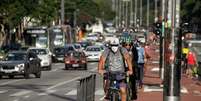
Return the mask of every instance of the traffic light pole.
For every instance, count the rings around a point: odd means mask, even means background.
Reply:
[[[163,101],[180,101],[180,81],[181,73],[180,75],[181,70],[180,63],[181,55],[180,51],[181,53],[181,34],[178,33],[179,23],[179,16],[180,4],[180,0],[168,0],[171,1],[171,9],[173,9],[169,12],[171,12],[171,25],[169,34],[167,31],[165,34],[165,68],[164,85],[164,90],[163,95],[164,93]],[[168,6],[170,6],[169,4]]]

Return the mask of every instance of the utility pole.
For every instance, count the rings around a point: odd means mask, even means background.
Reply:
[[[130,7],[130,27],[133,27],[134,20],[133,15],[134,15],[133,8],[133,0],[131,0]]]
[[[181,32],[179,35],[178,31],[179,25],[179,20],[180,14],[179,16],[180,8],[180,0],[168,0],[170,1],[168,6],[171,6],[169,13],[171,13],[171,21],[170,27],[168,26],[170,31],[169,33],[165,33],[165,51],[167,58],[165,58],[165,69],[164,86],[164,93],[163,91],[164,96],[163,101],[180,101],[180,84],[181,72],[180,74],[181,66],[181,52]]]
[[[140,26],[142,26],[142,6],[143,0],[140,0]]]
[[[149,14],[150,4],[150,0],[147,0],[147,34],[149,34]]]
[[[137,2],[138,4],[137,0],[135,0],[135,13],[134,18],[135,22],[134,20],[135,24],[135,28],[137,25]]]
[[[165,46],[164,41],[165,27],[165,17],[166,9],[165,11],[166,5],[166,1],[164,0],[162,0],[161,4],[163,5],[161,6],[162,12],[161,11],[162,18],[162,29],[161,34],[162,34],[160,38],[160,68],[159,69],[160,73],[160,77],[163,81],[164,77],[164,54],[165,56],[164,52],[164,48]]]
[[[65,16],[64,12],[65,14],[64,4],[64,0],[61,0],[61,25],[65,24],[64,23],[64,14]]]
[[[157,4],[158,0],[155,0],[155,17],[154,22],[157,22],[158,18],[158,5]]]

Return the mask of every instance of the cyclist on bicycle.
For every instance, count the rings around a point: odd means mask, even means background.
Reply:
[[[102,75],[104,75],[105,72],[117,73],[118,76],[118,73],[121,77],[121,73],[124,73],[125,71],[125,60],[127,65],[128,65],[128,69],[127,73],[130,75],[132,75],[133,74],[132,67],[131,59],[127,50],[119,45],[119,40],[118,38],[114,38],[114,40],[111,40],[110,43],[110,48],[104,50],[104,51],[99,61],[98,70],[98,72]],[[120,91],[121,101],[126,101],[127,99],[126,87],[126,83],[125,80],[121,80],[119,87],[120,85]],[[108,60],[109,64],[108,62],[108,68],[105,69],[105,64]],[[107,96],[107,93],[106,94]]]

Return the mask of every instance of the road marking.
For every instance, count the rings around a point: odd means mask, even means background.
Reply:
[[[95,94],[96,95],[100,96],[105,94],[103,89],[100,89],[96,91]]]
[[[159,68],[157,67],[151,69],[152,72],[156,72],[159,71]]]
[[[77,95],[77,89],[73,89],[75,90],[72,90],[69,92],[64,95],[72,95],[70,96],[75,95]]]
[[[101,101],[103,101],[104,100],[105,96],[104,96],[99,99]]]
[[[159,64],[159,61],[152,61],[153,64]]]
[[[162,92],[163,90],[163,88],[155,86],[151,87],[153,86],[149,86],[145,85],[144,88],[144,92]],[[188,92],[188,90],[184,87],[181,88],[181,93],[187,94]]]
[[[23,97],[25,98],[29,98],[31,96],[28,95],[26,96]]]
[[[15,99],[14,101],[19,101],[19,99]]]
[[[155,52],[159,52],[161,50],[157,49],[156,48]]]
[[[87,64],[93,65],[98,63],[95,62],[92,62],[90,63]]]
[[[59,69],[53,69],[52,72],[54,72],[58,70]]]
[[[52,93],[56,92],[56,90],[48,90],[43,93],[40,93],[38,94],[39,96],[48,95]]]
[[[11,81],[5,82],[0,84],[0,86],[2,86],[14,83],[19,81],[23,81],[21,80],[13,80]]]
[[[98,69],[96,68],[92,68],[94,69],[90,69],[89,71],[96,71]]]
[[[80,79],[80,77],[75,77],[77,78],[74,78],[70,80],[58,83],[57,84],[50,87],[45,90],[50,90],[63,85],[66,84],[67,84],[73,81]]]
[[[31,91],[29,90],[23,90],[23,91],[12,94],[9,96],[16,97],[21,96],[31,93]]]
[[[0,90],[0,94],[2,94],[8,92],[8,90],[2,90],[1,92]]]

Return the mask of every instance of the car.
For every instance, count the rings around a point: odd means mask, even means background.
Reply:
[[[99,61],[101,55],[103,51],[101,47],[102,46],[88,46],[85,51],[84,51],[87,57],[87,61]]]
[[[83,49],[84,47],[84,51],[85,50],[87,46],[91,46],[93,44],[91,42],[87,41],[80,41],[82,42],[78,42],[82,47]]]
[[[4,76],[9,76],[9,78],[14,78],[15,75],[23,75],[27,80],[30,76],[30,74],[34,74],[36,78],[40,78],[41,76],[41,68],[40,64],[41,60],[38,58],[36,54],[31,52],[25,51],[12,51],[8,52],[8,53],[3,61],[0,61],[0,78],[2,78]]]
[[[64,58],[64,54],[65,52],[64,47],[55,47],[53,50],[53,55],[52,56],[53,62],[63,62]]]
[[[36,54],[37,54],[37,56],[41,59],[40,66],[44,69],[51,70],[52,62],[52,55],[51,57],[52,53],[46,48],[41,48],[31,47],[33,48],[29,48],[28,51],[30,51]]]
[[[98,38],[98,34],[96,33],[91,34],[93,33],[91,33],[87,35],[86,38],[87,41],[96,41],[100,38]]]
[[[73,51],[69,51],[65,53],[65,58],[64,59],[65,63],[64,61],[65,65],[65,69],[68,70],[70,68],[75,68],[73,69],[81,68],[85,70],[87,70],[87,62],[86,57],[84,53],[85,52]]]
[[[83,51],[84,48],[82,48],[81,44],[77,43],[75,43],[74,46],[76,50],[77,51],[81,51],[79,52]]]

